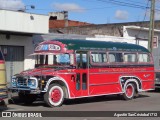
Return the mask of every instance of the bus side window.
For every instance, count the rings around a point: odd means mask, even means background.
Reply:
[[[77,68],[83,68],[83,69],[87,68],[87,54],[85,53],[78,53],[77,52],[76,57]]]
[[[76,55],[76,60],[77,68],[80,68],[80,54],[78,52]]]
[[[124,62],[136,62],[136,54],[134,53],[124,53]]]
[[[138,56],[138,61],[141,62],[150,62],[150,58],[148,54],[144,53],[139,53]]]
[[[82,68],[85,68],[83,69],[87,68],[87,54],[82,54]]]
[[[94,63],[103,63],[107,62],[107,58],[106,53],[98,52],[100,53],[96,52],[92,52],[94,53],[91,53],[91,61]]]
[[[109,53],[109,62],[123,62],[123,57],[122,53]]]
[[[109,62],[116,62],[116,58],[114,54],[110,53],[109,54]]]

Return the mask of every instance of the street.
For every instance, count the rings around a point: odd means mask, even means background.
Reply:
[[[135,112],[142,111],[160,111],[160,91],[151,91],[149,92],[144,92],[140,93],[139,97],[135,99],[129,101],[125,101],[120,98],[120,97],[116,95],[104,96],[88,98],[84,98],[72,100],[66,100],[62,106],[60,107],[51,108],[46,106],[44,102],[39,100],[39,101],[34,102],[32,105],[27,106],[15,99],[15,104],[9,104],[7,110],[4,111],[20,111],[18,112],[27,111],[137,111]],[[93,119],[100,120],[105,119],[100,117],[93,118],[89,117],[90,118],[84,117],[76,118],[76,119],[81,120],[89,120]],[[158,120],[158,118],[150,118],[152,117],[144,118],[142,117],[138,119],[144,120],[149,119],[156,119]],[[70,118],[62,117],[61,119],[66,119],[70,120],[74,119],[74,117]],[[136,119],[134,118],[136,117],[129,118],[133,120]],[[120,119],[126,119],[125,117],[123,118],[123,117]],[[60,119],[58,116],[58,118],[54,118],[56,119]],[[113,117],[113,119],[116,119],[116,117]],[[47,118],[47,120],[49,119],[51,118]]]
[[[128,101],[122,100],[119,96],[115,95],[104,96],[87,98],[82,98],[71,100],[66,100],[62,106],[60,107],[51,108],[46,106],[46,104],[42,101],[36,101],[32,104],[28,106],[27,106],[20,102],[17,102],[15,99],[15,104],[9,104],[8,107],[7,111],[48,111],[160,111],[160,91],[152,91],[148,92],[144,92],[140,93],[139,97],[135,99]]]

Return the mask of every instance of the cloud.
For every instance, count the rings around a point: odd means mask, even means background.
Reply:
[[[0,0],[0,9],[14,10],[17,10],[24,9],[24,5],[25,6],[23,2],[21,1],[23,0]]]
[[[78,5],[74,3],[53,3],[53,8],[57,10],[62,10],[76,12],[83,12],[84,10],[84,8],[83,8]]]
[[[128,19],[128,15],[129,15],[127,11],[119,10],[117,10],[115,14],[115,18],[121,20],[127,20]]]

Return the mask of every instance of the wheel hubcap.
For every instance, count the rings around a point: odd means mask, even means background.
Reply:
[[[53,89],[51,93],[51,100],[55,103],[59,102],[61,98],[61,93],[59,89]]]
[[[126,95],[129,97],[131,97],[133,93],[133,89],[132,86],[128,85],[130,86],[127,86],[126,91]]]

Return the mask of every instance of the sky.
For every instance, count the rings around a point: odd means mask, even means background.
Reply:
[[[145,21],[149,20],[150,10],[149,11],[150,4],[149,0],[0,0],[0,8],[3,9],[16,10],[25,9],[27,13],[28,12],[39,14],[47,14],[50,12],[56,12],[65,10],[69,11],[69,19],[78,21],[91,23],[96,24],[116,23],[129,22]],[[160,20],[160,0],[156,0],[156,9],[155,18],[156,20]],[[31,9],[30,5],[34,5],[36,9]]]

